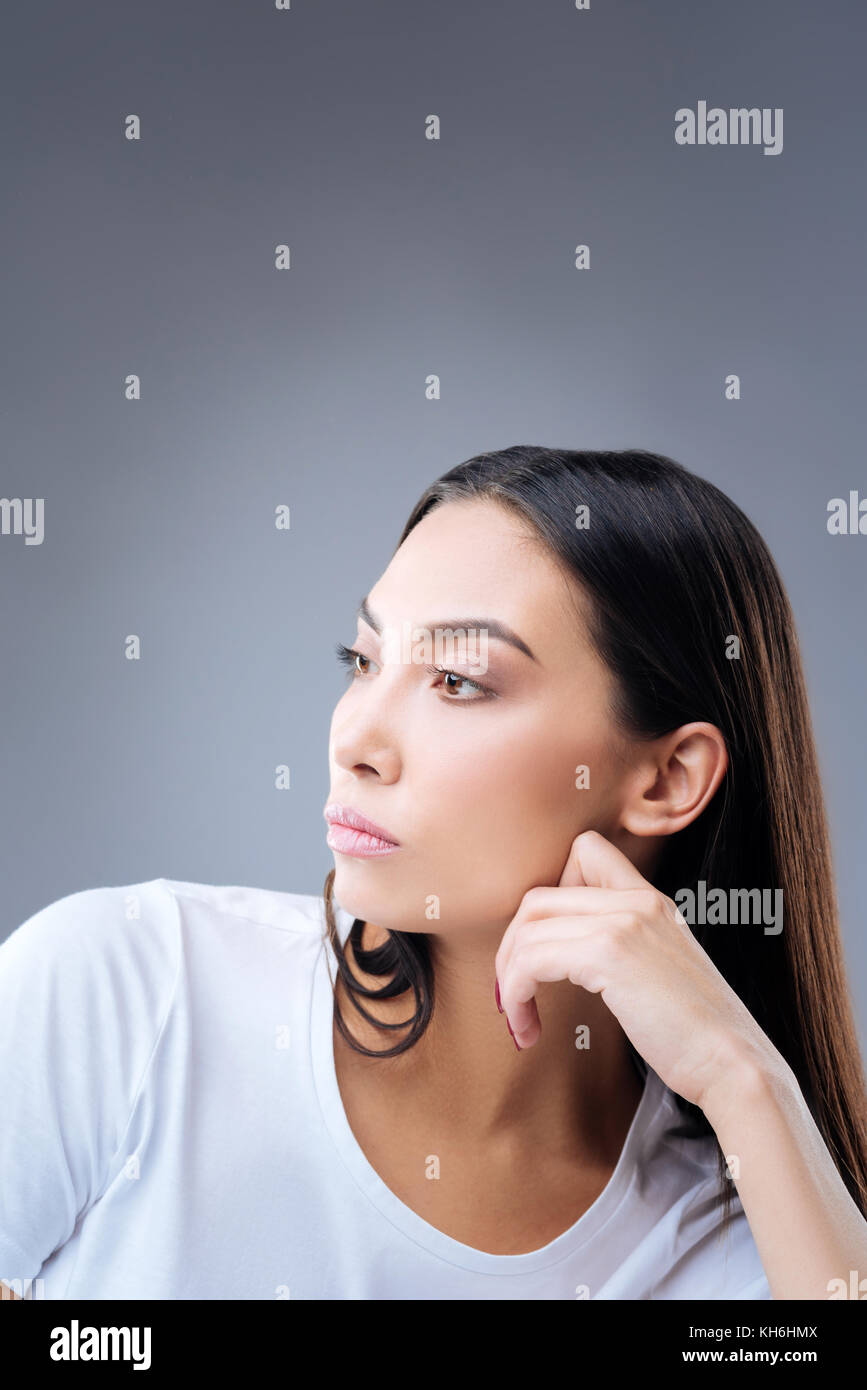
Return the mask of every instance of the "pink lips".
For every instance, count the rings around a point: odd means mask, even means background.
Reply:
[[[329,824],[326,840],[329,847],[337,852],[359,857],[380,857],[390,854],[399,847],[388,831],[349,807],[336,803],[328,803],[322,812]]]

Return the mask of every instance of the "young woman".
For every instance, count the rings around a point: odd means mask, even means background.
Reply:
[[[338,649],[351,678],[331,721],[327,840],[336,858],[322,897],[160,880],[74,894],[36,913],[0,949],[0,1273],[10,1287],[42,1297],[389,1299],[825,1299],[850,1296],[867,1274],[867,1104],[843,961],[818,767],[790,607],[767,547],[745,515],[718,489],[665,457],[639,452],[575,452],[522,446],[472,458],[437,481],[416,504],[389,564],[361,605],[355,646]]]

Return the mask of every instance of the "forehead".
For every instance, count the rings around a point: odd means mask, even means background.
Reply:
[[[433,622],[453,618],[498,618],[514,629],[547,666],[546,655],[583,643],[584,627],[578,584],[566,575],[558,560],[524,520],[507,509],[487,501],[475,500],[441,504],[428,513],[407,537],[369,593],[369,607],[386,622]]]

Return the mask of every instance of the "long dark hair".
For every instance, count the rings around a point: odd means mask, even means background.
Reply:
[[[696,938],[791,1068],[841,1176],[862,1214],[867,1215],[867,1095],[845,970],[827,824],[802,665],[790,604],[768,547],[748,517],[720,489],[667,457],[640,451],[581,451],[515,446],[475,456],[448,471],[422,494],[403,529],[398,547],[430,509],[453,500],[489,499],[519,515],[542,539],[590,599],[590,639],[616,679],[615,718],[628,737],[653,740],[692,720],[710,721],[724,735],[730,762],[719,788],[701,816],[667,840],[652,882],[669,897],[704,880],[709,888],[781,887],[786,918],[780,934],[691,923]],[[369,1056],[394,1056],[414,1046],[426,1028],[433,1008],[434,982],[428,940],[424,933],[390,931],[385,945],[362,950],[363,921],[355,919],[349,937],[358,966],[370,975],[390,977],[380,990],[366,987],[351,973],[338,936],[332,904],[333,868],[324,890],[328,932],[351,1003],[368,1021],[382,1028],[409,1028],[405,1038],[381,1053],[362,1047],[348,1032],[335,998],[335,1022],[349,1045]],[[382,1024],[365,1009],[359,999],[396,997],[412,989],[416,1012],[402,1024]],[[702,1111],[678,1096],[685,1135],[714,1133]],[[732,1196],[725,1158],[719,1151],[720,1197],[728,1224]],[[589,507],[589,526],[576,526],[576,508]],[[730,658],[732,636],[740,642],[740,657]]]

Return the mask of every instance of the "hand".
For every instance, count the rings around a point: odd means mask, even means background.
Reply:
[[[695,938],[675,903],[649,884],[626,856],[599,833],[587,830],[574,839],[558,887],[531,887],[504,934],[495,959],[501,1004],[522,1051],[536,1043],[542,1028],[534,996],[539,983],[566,979],[592,993],[599,993],[638,1052],[666,1085],[690,1102],[705,1109],[710,1090],[743,1063],[786,1068],[784,1060]]]

